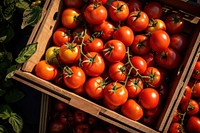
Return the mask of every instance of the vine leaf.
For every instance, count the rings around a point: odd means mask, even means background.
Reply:
[[[22,131],[23,127],[23,120],[18,114],[11,112],[10,116],[8,120],[11,125],[12,125],[13,129],[16,133],[20,133]]]
[[[23,0],[19,0],[16,4],[16,8],[17,7],[24,10],[28,8],[29,7],[29,3]]]

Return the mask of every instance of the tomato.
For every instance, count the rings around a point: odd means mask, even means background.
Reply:
[[[109,40],[110,38],[111,40],[112,35],[114,32],[114,28],[115,28],[113,24],[110,22],[105,20],[104,22],[98,25],[94,25],[93,29],[95,33],[95,36],[101,39],[105,42]]]
[[[131,119],[136,121],[141,119],[143,116],[143,110],[141,106],[134,100],[133,99],[129,99],[122,105],[121,110],[122,114]]]
[[[139,95],[139,103],[143,108],[148,109],[153,109],[157,107],[159,105],[160,101],[160,96],[159,94],[155,89],[151,88],[146,88],[142,90]]]
[[[143,11],[147,14],[149,18],[157,19],[161,18],[162,14],[162,5],[158,2],[150,2],[148,3],[144,6],[144,7]]]
[[[90,76],[97,76],[101,75],[104,71],[105,67],[105,63],[104,60],[100,54],[96,52],[90,52],[85,55],[87,56],[83,58],[82,63],[83,66],[82,66],[85,73]]]
[[[80,123],[85,121],[86,119],[86,113],[84,111],[77,109],[76,111],[75,109],[74,116],[74,120],[76,123]]]
[[[67,110],[68,105],[65,103],[59,100],[56,100],[54,104],[54,109],[59,112],[63,112]]]
[[[144,86],[142,79],[138,77],[132,77],[134,78],[129,78],[126,85],[126,90],[127,88],[129,98],[134,98],[138,97],[139,93],[140,93]]]
[[[165,21],[163,21],[160,19],[150,19],[149,25],[148,26],[145,31],[148,33],[148,32],[152,33],[157,30],[164,30],[165,31],[166,30],[166,26],[164,22]]]
[[[159,52],[167,49],[170,43],[170,38],[167,32],[166,32],[162,30],[158,30],[154,31],[150,37],[149,44],[150,42],[150,46],[154,51]]]
[[[188,120],[186,126],[187,132],[190,133],[200,133],[200,121],[199,117],[193,116],[191,116]]]
[[[80,57],[80,47],[75,43],[69,43],[62,45],[60,48],[59,52],[59,56],[62,62],[66,64],[70,64],[74,63],[78,61]]]
[[[107,10],[104,6],[99,3],[92,3],[90,4],[86,7],[86,8],[84,12],[84,17],[86,21],[90,24],[100,24],[107,19],[108,14]]]
[[[124,63],[120,62],[116,62],[116,63],[111,64],[108,69],[108,71],[110,78],[114,81],[119,81],[117,82],[125,81],[125,80],[127,76],[127,72],[128,72],[126,67]]]
[[[98,118],[94,116],[90,115],[88,115],[87,118],[86,122],[87,120],[87,122],[90,126],[91,127],[95,127],[98,123]]]
[[[68,123],[67,115],[67,111],[62,111],[64,112],[60,112],[59,117],[58,119],[66,126]]]
[[[122,21],[126,20],[127,16],[128,18],[129,13],[129,9],[127,4],[123,1],[119,0],[120,1],[113,1],[110,5],[108,11],[110,18],[114,21]]]
[[[151,52],[149,52],[143,55],[140,56],[147,62],[147,67],[150,67],[155,65],[155,63],[154,54]]]
[[[170,126],[169,129],[169,133],[183,133],[185,129],[184,128],[181,124],[177,122],[173,122]]]
[[[48,48],[45,53],[45,59],[48,64],[53,64],[57,66],[59,65],[59,60],[58,55],[60,48],[61,47],[56,46],[52,46]]]
[[[171,48],[167,48],[167,49],[161,52],[157,52],[155,56],[156,63],[160,66],[167,69],[171,70],[176,68],[180,65],[181,61],[181,57],[179,53]]]
[[[133,42],[134,38],[134,34],[132,30],[132,29],[127,26],[123,26],[121,27],[114,32],[112,37],[114,38],[112,39],[119,40],[123,43],[125,43],[123,44],[127,47],[130,46]]]
[[[62,122],[58,120],[55,120],[50,123],[49,132],[52,133],[59,133],[63,131],[65,127],[65,126]]]
[[[44,60],[39,61],[35,66],[35,70],[34,68],[35,72],[36,76],[37,76],[45,80],[53,80],[56,76],[58,72],[57,67],[56,69],[55,65],[51,65],[47,64],[48,63]]]
[[[196,100],[192,99],[190,99],[189,102],[181,104],[181,108],[183,112],[185,112],[189,115],[196,115],[199,111],[199,105]]]
[[[149,19],[146,13],[142,11],[132,11],[129,15],[127,19],[127,24],[134,32],[138,32],[142,31],[146,29],[149,23]]]
[[[150,117],[154,117],[154,118],[160,115],[160,114],[162,110],[161,104],[160,106],[159,104],[156,108],[150,109],[144,109],[144,115]]]
[[[70,35],[70,30],[67,30],[67,28],[63,27],[56,29],[55,33],[54,31],[52,38],[53,36],[53,41],[55,45],[60,47],[61,46],[64,44],[68,43],[66,42],[71,42],[72,38],[71,33]]]
[[[103,41],[99,38],[92,38],[92,37],[87,40],[89,41],[86,41],[84,47],[83,45],[84,51],[89,52],[101,52],[103,49],[104,45]]]
[[[80,67],[76,66],[73,66],[69,67],[64,67],[64,71],[63,69],[64,74],[63,77],[65,85],[71,89],[76,89],[80,87],[84,84],[86,80],[86,76],[84,72]]]
[[[147,64],[145,60],[140,56],[135,56],[131,57],[130,61],[131,59],[131,64],[133,65],[134,69],[133,68],[131,73],[134,74],[138,75],[136,74],[144,74],[147,68]],[[136,70],[137,68],[137,72]]]
[[[82,86],[72,91],[75,93],[81,96],[83,96],[87,93],[86,92],[84,88],[84,85],[82,85]]]
[[[145,124],[145,125],[150,127],[154,127],[155,124],[157,120],[157,118],[146,116],[144,115],[141,120],[141,123]]]
[[[134,39],[133,43],[131,44],[131,48],[133,52],[134,53],[139,55],[143,55],[147,53],[148,53],[149,49],[150,51],[149,38],[147,36],[140,34],[139,34],[135,36]]]
[[[147,68],[144,74],[143,75],[148,77],[144,78],[145,82],[147,85],[152,87],[157,88],[161,85],[162,81],[161,73],[160,72],[157,68],[153,67],[147,67]]]
[[[170,42],[169,46],[174,49],[180,52],[181,52],[185,49],[187,45],[187,41],[186,36],[182,35],[184,34],[176,33],[178,34],[174,34],[170,36]]]
[[[80,17],[81,13],[78,9],[72,8],[66,8],[62,13],[61,21],[64,27],[71,29],[73,29],[77,27],[80,23]]]
[[[64,87],[65,85],[64,86],[63,74],[63,70],[62,69],[58,69],[57,75],[56,76],[53,81],[54,81],[54,83],[60,87]]]
[[[103,5],[105,5],[106,4],[108,0],[90,0],[90,2],[94,2],[92,3],[97,2],[98,2],[102,4]]]
[[[200,61],[197,61],[194,68],[192,75],[192,77],[198,80],[200,79]]]
[[[102,99],[103,97],[103,90],[106,84],[107,83],[105,83],[103,78],[99,76],[95,77],[90,77],[86,82],[84,86],[84,88],[88,96],[96,100]]]
[[[119,129],[117,126],[110,124],[106,124],[106,130],[107,132],[105,133],[121,133],[120,127]]]
[[[78,44],[81,44],[87,41],[88,41],[88,40],[91,36],[90,35],[90,31],[89,30],[82,27],[77,27],[79,28],[74,29],[72,34],[73,34],[74,41],[73,39],[73,41]]]
[[[176,109],[174,113],[172,122],[179,122],[181,119],[183,114],[180,109]]]
[[[90,129],[91,131],[89,124],[87,123],[80,123],[76,125],[75,129],[75,133],[90,133]]]
[[[195,98],[200,98],[200,82],[196,82],[193,87],[192,92],[192,96]]]
[[[165,101],[168,95],[168,88],[165,82],[162,82],[164,83],[160,83],[162,84],[156,89],[158,92],[160,96],[161,101]]]
[[[185,23],[183,18],[180,14],[176,13],[171,13],[173,14],[168,15],[165,20],[166,28],[167,32],[170,34],[180,33],[183,29],[184,25],[184,23]]]
[[[119,106],[123,104],[127,101],[128,97],[128,93],[127,90],[124,85],[121,84],[117,82],[113,82],[109,83],[109,84],[105,86],[104,91],[103,89],[104,96],[103,98],[110,103],[115,106]]]
[[[109,100],[108,102],[105,98],[103,100],[104,106],[111,110],[116,111],[119,109],[119,106],[116,106],[110,103],[109,104]]]
[[[105,59],[111,62],[118,62],[122,60],[122,58],[123,60],[126,54],[126,48],[125,46],[121,41],[117,40],[109,40],[109,41],[105,43],[103,51],[103,56],[104,54]]]
[[[129,12],[136,11],[138,11],[142,10],[142,5],[141,1],[137,0],[128,0],[127,4],[129,8]]]
[[[83,0],[64,0],[64,2],[67,7],[78,8],[82,6],[83,4]]]
[[[188,85],[185,87],[185,91],[184,94],[181,99],[180,104],[184,104],[182,103],[187,102],[188,103],[191,98],[192,94],[192,90]]]

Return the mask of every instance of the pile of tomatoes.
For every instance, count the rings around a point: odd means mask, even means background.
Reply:
[[[169,129],[169,133],[182,133],[186,132],[191,133],[200,133],[200,56],[197,62],[196,62],[194,70],[191,78],[188,84],[185,88],[185,92],[183,97],[182,97],[179,105],[177,110],[174,112],[174,116],[171,124]]]
[[[52,46],[47,49],[45,55],[45,59],[41,60],[35,67],[34,71],[37,76],[43,79],[51,81],[65,89],[93,100],[112,110],[116,111],[133,120],[140,121],[150,126],[152,126],[158,116],[161,112],[163,104],[166,99],[169,88],[170,75],[173,72],[178,69],[181,62],[181,53],[185,50],[187,43],[186,36],[182,33],[184,25],[184,20],[179,13],[172,12],[165,15],[162,9],[162,4],[153,1],[144,3],[138,0],[129,0],[125,1],[119,0],[114,1],[100,0],[90,0],[86,1],[80,0],[64,0],[65,7],[62,11],[60,20],[61,24],[54,32],[52,36]]]
[[[89,114],[81,110],[72,107],[63,102],[56,99],[51,99],[48,118],[48,127],[47,132],[52,133],[97,133],[125,133],[125,131],[119,128],[114,125],[112,125],[101,120],[96,117]]]

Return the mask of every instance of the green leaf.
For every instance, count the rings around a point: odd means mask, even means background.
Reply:
[[[8,24],[5,25],[4,23],[0,23],[0,43],[5,43],[11,40],[14,36],[14,31],[12,27]]]
[[[12,4],[7,5],[5,9],[3,11],[3,16],[5,20],[7,20],[12,19],[10,18],[14,15],[13,14],[15,11],[16,10],[15,3],[10,3]]]
[[[6,6],[7,6],[13,3],[15,3],[15,0],[4,0],[3,2],[5,7]]]
[[[2,125],[0,125],[0,133],[8,133],[8,132],[4,126]]]
[[[14,103],[20,100],[24,97],[24,93],[21,91],[17,89],[13,89],[15,88],[12,89],[8,91],[7,92],[4,98],[7,103]]]
[[[20,67],[20,65],[18,63],[17,65],[13,65],[9,68],[7,70],[7,75],[5,77],[5,81],[6,81],[14,76],[16,69],[17,71]]]
[[[42,7],[38,6],[32,6],[28,8],[24,11],[23,16],[23,21],[21,27],[21,29],[23,29],[27,26],[29,25],[34,26],[36,23],[37,25],[37,23],[40,19],[42,15]]]
[[[22,50],[19,54],[17,58],[16,57],[15,61],[20,64],[26,62],[35,52],[37,48],[37,44],[39,43],[34,43],[26,45],[26,47],[22,49]]]
[[[23,0],[21,0],[16,3],[16,7],[24,10],[28,8],[29,7],[29,3]]]
[[[11,116],[8,121],[10,121],[8,122],[12,125],[13,129],[16,133],[20,133],[22,131],[23,127],[23,120],[20,116],[15,113],[11,113]]]
[[[0,118],[4,120],[9,118],[11,115],[12,110],[11,109],[8,105],[1,105],[0,108]]]

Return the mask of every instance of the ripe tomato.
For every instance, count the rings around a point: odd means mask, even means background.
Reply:
[[[170,43],[170,38],[167,32],[166,32],[162,30],[157,30],[153,32],[150,38],[150,46],[154,51],[159,52],[167,49]]]
[[[160,96],[159,94],[155,89],[151,88],[146,88],[142,90],[139,95],[139,102],[143,108],[144,107],[146,109],[153,109],[157,107],[159,105],[160,101]]]
[[[98,2],[102,4],[103,5],[105,5],[106,4],[108,0],[90,0],[90,2],[95,3],[93,2]]]
[[[176,33],[178,34],[174,34],[170,36],[170,42],[169,46],[174,49],[180,52],[182,52],[186,47],[187,43],[186,36],[182,35],[184,34]]]
[[[91,131],[89,124],[87,123],[80,123],[76,125],[75,129],[75,133],[90,133],[90,129]]]
[[[54,107],[55,111],[62,112],[66,111],[68,106],[67,104],[59,100],[56,100],[53,105],[54,105]]]
[[[84,87],[84,85],[82,85],[82,86],[72,91],[75,92],[73,93],[80,95],[80,96],[84,96],[86,93]]]
[[[125,81],[127,74],[127,69],[124,63],[120,62],[116,62],[116,63],[111,64],[108,69],[108,73],[110,77],[113,81],[119,81],[117,82]]]
[[[142,11],[132,11],[129,15],[127,19],[127,24],[134,32],[138,32],[142,31],[146,29],[149,23],[149,19],[146,13]]]
[[[137,0],[129,0],[127,3],[129,8],[129,12],[135,11],[139,11],[142,10],[142,5],[141,1]]]
[[[83,0],[64,0],[64,2],[67,7],[78,8],[82,6],[83,4]]]
[[[110,18],[114,21],[123,21],[127,19],[125,18],[127,18],[129,14],[129,10],[128,6],[125,2],[120,0],[121,1],[113,1],[110,5],[108,10]]]
[[[56,30],[53,34],[53,41],[55,45],[60,47],[61,46],[64,44],[68,43],[66,42],[71,42],[72,38],[71,33],[70,35],[70,30],[68,30],[64,27],[63,27],[56,29]]]
[[[86,7],[86,8],[84,12],[84,17],[86,21],[90,24],[100,24],[107,19],[108,14],[107,10],[104,6],[99,3],[92,3],[90,4]]]
[[[156,108],[150,109],[144,109],[144,115],[148,117],[154,117],[154,118],[160,115],[160,114],[162,110],[161,104],[160,106],[159,104]]]
[[[53,65],[46,64],[48,63],[44,60],[39,61],[35,66],[35,70],[34,68],[35,72],[36,76],[37,76],[45,80],[53,80],[56,76],[58,72],[56,71],[58,71],[56,67]]]
[[[132,30],[132,29],[127,26],[123,26],[121,27],[114,32],[112,37],[114,38],[112,39],[119,40],[123,43],[125,43],[123,44],[127,47],[130,46],[133,42],[134,38],[134,34]]]
[[[52,133],[58,133],[63,131],[65,127],[65,126],[62,122],[58,120],[55,120],[50,123],[49,132]]]
[[[189,102],[188,102],[181,104],[181,108],[183,112],[185,112],[189,115],[196,115],[199,111],[199,105],[196,100],[192,99],[190,99]]]
[[[106,59],[107,60],[111,62],[118,62],[122,60],[122,58],[123,60],[126,54],[126,48],[125,46],[121,41],[117,40],[108,40],[110,41],[106,42],[105,46],[104,44],[103,54]]]
[[[163,77],[162,79],[161,75],[162,76],[160,72],[157,68],[153,67],[147,67],[147,68],[144,74],[143,75],[148,77],[144,78],[146,84],[151,87],[156,88],[157,88],[161,85]]]
[[[92,38],[92,37],[87,40],[89,41],[86,41],[84,47],[83,45],[84,51],[89,52],[101,52],[103,49],[104,45],[103,41],[99,38]]]
[[[74,29],[72,35],[73,33],[73,38],[74,40],[73,41],[78,44],[81,44],[87,41],[88,41],[88,40],[91,36],[90,35],[90,31],[88,29],[81,27],[76,27],[78,28]]]
[[[144,59],[145,59],[145,60],[147,63],[147,67],[155,66],[154,65],[155,63],[154,54],[150,52],[147,53],[143,55],[140,56]]]
[[[76,28],[80,23],[80,16],[81,14],[79,10],[74,8],[66,8],[62,13],[61,21],[62,21],[63,26],[67,28],[72,29]]]
[[[165,31],[166,30],[166,26],[164,22],[165,21],[163,21],[160,19],[150,19],[149,25],[148,26],[145,31],[148,33],[148,32],[152,33],[157,30],[164,30]]]
[[[69,67],[64,67],[64,71],[63,69],[64,74],[63,77],[65,85],[71,89],[76,89],[80,87],[84,84],[86,80],[86,76],[84,72],[80,67],[76,66],[73,66]]]
[[[176,109],[174,113],[172,122],[179,122],[181,119],[183,114],[180,109]]]
[[[116,111],[119,109],[119,106],[116,106],[110,103],[109,104],[109,100],[108,102],[107,100],[103,98],[103,100],[104,106],[111,110]]]
[[[133,99],[129,99],[122,105],[121,110],[122,114],[131,119],[136,121],[141,119],[143,116],[143,110],[141,106],[134,100]]]
[[[168,15],[165,20],[166,28],[167,32],[170,34],[180,33],[183,29],[184,25],[184,20],[181,15],[177,13],[173,13],[173,14]]]
[[[103,91],[104,94],[103,99],[105,99],[109,103],[115,106],[119,106],[123,104],[127,101],[128,97],[128,93],[127,90],[124,85],[121,84],[117,82],[112,82],[107,85],[105,87]]]
[[[103,90],[106,84],[105,83],[102,77],[98,76],[96,77],[92,77],[87,80],[84,86],[84,88],[88,96],[96,100],[102,99],[103,97]]]
[[[137,77],[133,77],[133,78],[128,79],[126,86],[126,90],[127,88],[129,98],[134,98],[138,97],[139,93],[140,93],[144,86],[143,81],[142,82],[141,78]]]
[[[182,104],[186,102],[187,104],[191,98],[192,94],[192,90],[188,85],[185,87],[185,90],[184,94],[181,99],[180,104]]]
[[[193,87],[192,92],[192,96],[195,98],[200,98],[200,82],[196,82]]]
[[[143,9],[146,14],[147,14],[149,18],[157,19],[161,18],[162,14],[162,5],[160,3],[156,2],[151,2],[147,3],[144,7],[144,9]]]
[[[200,61],[197,61],[194,68],[192,75],[192,77],[198,80],[200,79]]]
[[[90,76],[97,76],[101,75],[104,71],[105,67],[105,63],[104,60],[100,54],[96,52],[90,52],[85,55],[87,56],[83,58],[82,63],[83,66],[82,66],[85,73]]]
[[[87,116],[86,112],[85,112],[81,110],[77,109],[76,111],[75,109],[74,116],[74,120],[76,123],[80,123],[85,121],[86,119],[86,114]]]
[[[188,133],[200,133],[200,121],[199,117],[193,116],[191,116],[187,121],[186,128]]]
[[[160,66],[167,69],[171,70],[176,68],[180,65],[181,61],[181,58],[180,54],[176,51],[169,47],[170,48],[168,48],[165,50],[161,52],[157,52],[155,56],[156,63]]]
[[[181,124],[177,122],[173,122],[170,126],[169,129],[169,133],[182,133],[186,130],[184,128]]]
[[[69,43],[62,45],[60,48],[59,52],[59,56],[62,62],[66,64],[69,64],[74,63],[79,60],[80,56],[80,47],[75,43]]]
[[[48,64],[53,64],[57,66],[59,65],[59,60],[58,55],[60,48],[61,47],[56,46],[52,46],[48,48],[45,53],[45,59]]]
[[[67,111],[66,110],[59,113],[59,118],[58,118],[62,123],[62,125],[63,123],[65,127],[68,123],[68,120],[66,116],[67,116]]]
[[[144,72],[145,72],[147,68],[147,64],[145,60],[140,56],[135,56],[131,57],[130,61],[131,59],[131,64],[133,65],[134,69],[132,69],[131,73],[133,74],[137,74],[135,75],[140,74],[144,74]],[[137,72],[136,70],[137,68]]]

